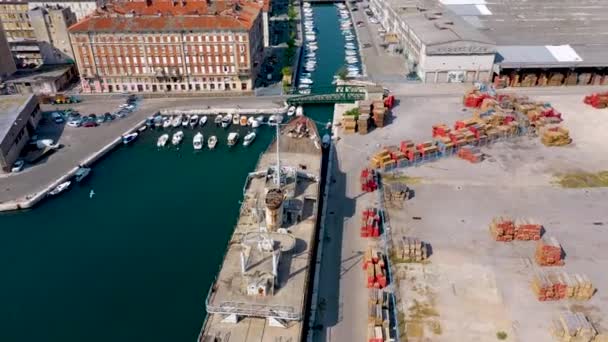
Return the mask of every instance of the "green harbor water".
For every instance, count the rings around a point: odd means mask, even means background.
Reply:
[[[226,148],[226,133],[236,129],[222,130],[209,121],[202,131],[206,138],[215,133],[219,138],[218,148],[210,152],[207,148],[195,154],[191,143],[195,130],[187,129],[184,143],[178,148],[172,146],[159,150],[156,146],[159,131],[148,131],[130,146],[118,148],[96,164],[88,179],[55,198],[45,201],[32,210],[0,214],[0,342],[105,342],[162,341],[195,342],[205,315],[204,300],[220,264],[235,222],[246,176],[255,166],[258,158],[272,140],[275,131],[268,127],[260,127],[255,142],[247,148],[240,145],[231,149]],[[316,84],[330,84],[333,75],[343,62],[344,54],[336,42],[343,41],[333,4],[314,6],[319,45],[317,70],[312,74]],[[330,121],[333,106],[307,106],[304,113],[321,123]],[[242,137],[247,128],[239,128]],[[96,194],[89,198],[91,188]]]

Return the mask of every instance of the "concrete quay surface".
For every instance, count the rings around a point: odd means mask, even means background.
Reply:
[[[70,127],[65,124],[57,125],[51,122],[41,126],[38,131],[39,138],[52,138],[64,147],[34,165],[29,165],[22,171],[18,173],[0,173],[0,211],[12,210],[28,207],[34,204],[56,185],[69,178],[80,164],[88,164],[119,143],[121,135],[127,133],[140,126],[146,118],[162,110],[178,107],[192,109],[196,108],[207,109],[211,107],[224,108],[238,108],[255,110],[268,109],[276,110],[285,106],[282,97],[247,97],[227,98],[157,98],[141,100],[137,109],[126,117],[92,128]],[[126,95],[113,95],[109,96],[81,96],[83,102],[73,105],[43,106],[43,110],[48,111],[71,108],[78,111],[83,115],[87,115],[91,113],[101,114],[114,111],[126,100]]]

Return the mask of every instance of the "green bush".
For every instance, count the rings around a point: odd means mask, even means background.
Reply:
[[[500,331],[496,333],[497,338],[500,340],[506,340],[508,336],[506,332],[502,331]]]

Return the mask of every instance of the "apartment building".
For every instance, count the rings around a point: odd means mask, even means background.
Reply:
[[[16,66],[13,59],[12,54],[2,25],[2,21],[0,18],[0,79],[0,83],[6,79],[16,71]]]
[[[71,40],[84,92],[176,92],[197,91],[202,92],[249,91],[253,89],[254,81],[262,60],[263,42],[262,3],[257,2],[182,0],[148,0],[146,1],[112,3],[69,28]]]
[[[71,0],[49,1],[34,1],[30,0],[28,4],[30,10],[41,7],[54,7],[69,8],[73,12],[76,17],[76,20],[82,20],[87,16],[91,14],[98,8],[100,8],[106,4],[106,0]]]
[[[46,64],[67,64],[74,63],[73,58],[74,58],[68,31],[68,27],[76,23],[76,17],[70,8],[55,6],[46,6],[32,9],[28,13],[33,30],[34,29],[35,35],[40,51],[43,63]]]

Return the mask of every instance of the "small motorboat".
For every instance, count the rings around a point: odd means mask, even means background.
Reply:
[[[201,116],[201,117],[199,121],[199,124],[201,127],[205,125],[208,119],[209,118],[205,115]]]
[[[296,110],[296,116],[302,116],[304,115],[303,108],[302,106],[298,106]]]
[[[287,115],[289,116],[293,116],[295,114],[296,108],[295,106],[291,106],[288,108]]]
[[[123,144],[128,144],[137,138],[138,134],[137,132],[133,132],[122,136],[122,140]]]
[[[163,124],[163,118],[160,114],[156,114],[158,115],[153,116],[153,119],[154,127],[158,128],[162,126]]]
[[[53,196],[58,194],[64,191],[71,185],[71,181],[67,181],[60,184],[49,192],[48,194]]]
[[[247,125],[250,126],[252,126],[254,122],[256,122],[255,118],[252,116],[250,116],[247,121]]]
[[[199,121],[199,116],[195,114],[190,117],[189,123],[192,128],[197,125],[198,125]]]
[[[215,136],[211,136],[208,140],[208,145],[209,149],[214,149],[217,143],[217,137]]]
[[[247,116],[243,115],[241,115],[240,120],[240,125],[243,126],[247,126],[248,120]]]
[[[147,126],[152,126],[154,123],[154,118],[151,116],[146,119],[145,124]]]
[[[219,114],[215,117],[214,122],[216,125],[220,125],[222,122],[223,116],[220,114]]]
[[[232,124],[235,125],[239,125],[240,115],[237,113],[235,113],[232,117]]]
[[[142,126],[138,129],[138,132],[142,132],[146,130],[148,126],[146,125]]]
[[[190,117],[189,115],[185,115],[182,117],[182,121],[181,123],[182,127],[187,127],[189,123]]]
[[[228,146],[231,147],[235,145],[238,141],[239,137],[239,134],[236,132],[230,132],[228,135],[227,140]]]
[[[162,126],[164,128],[168,128],[170,127],[172,122],[171,117],[165,117]]]
[[[301,84],[313,84],[313,80],[309,78],[301,78],[300,81]]]
[[[271,115],[268,120],[268,124],[270,125],[274,125],[279,124],[283,121],[283,116],[279,115]]]
[[[197,132],[194,137],[193,140],[193,146],[195,150],[199,150],[202,149],[203,145],[204,137],[202,133],[201,132]]]
[[[256,137],[256,133],[255,132],[251,132],[244,136],[243,146],[248,146],[253,142]]]
[[[265,119],[266,118],[262,115],[258,116],[254,119],[257,121],[261,124],[264,123]]]
[[[182,117],[179,115],[178,115],[174,117],[172,121],[172,125],[173,127],[177,127],[181,125],[182,121]]]
[[[160,136],[157,141],[157,147],[164,147],[166,144],[169,138],[169,134],[164,134]]]
[[[223,128],[227,128],[232,122],[232,114],[228,113],[222,118],[221,125]]]
[[[249,124],[252,128],[256,128],[259,127],[260,123],[261,122],[257,120],[252,117],[250,117],[249,121],[248,119]]]
[[[87,176],[88,176],[91,171],[91,168],[83,167],[82,166],[78,168],[74,175],[76,182],[80,182]]]
[[[172,137],[172,143],[173,145],[177,145],[180,144],[184,136],[184,135],[183,131],[179,131],[175,133],[174,133]]]

